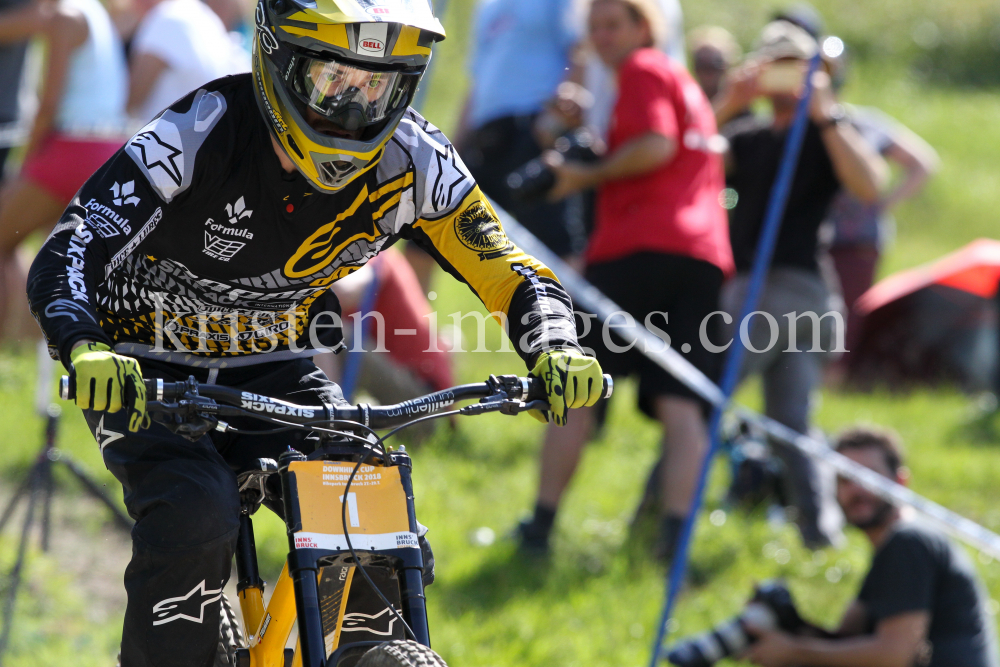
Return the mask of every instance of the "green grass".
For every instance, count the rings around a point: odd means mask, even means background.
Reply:
[[[533,502],[542,426],[527,418],[485,417],[461,420],[456,433],[445,432],[414,453],[418,514],[429,527],[438,562],[438,581],[428,592],[434,646],[453,666],[584,667],[638,665],[647,661],[651,635],[663,597],[663,570],[626,543],[626,523],[656,449],[657,429],[634,410],[634,387],[620,386],[605,435],[589,447],[559,516],[554,557],[547,566],[518,560],[504,536]],[[1000,176],[994,148],[1000,144],[1000,94],[995,87],[969,88],[970,71],[995,72],[995,6],[985,0],[939,3],[928,0],[826,0],[815,4],[828,15],[830,29],[844,36],[857,55],[846,92],[848,101],[881,107],[929,140],[942,155],[942,170],[923,194],[897,211],[899,236],[883,262],[882,274],[924,262],[996,230]],[[805,615],[818,622],[832,624],[856,591],[870,553],[861,536],[852,533],[847,549],[810,553],[799,546],[794,529],[769,525],[762,517],[728,513],[720,526],[709,521],[707,512],[698,525],[689,585],[680,601],[675,637],[698,631],[738,611],[757,580],[786,576]],[[1000,530],[1000,473],[996,446],[960,429],[970,401],[956,393],[944,389],[900,395],[825,393],[816,423],[830,432],[861,420],[896,428],[908,443],[913,489],[995,530]],[[29,586],[18,616],[10,665],[109,665],[120,622],[89,619],[84,593],[48,559],[33,555],[29,569]],[[0,427],[7,439],[0,471],[8,485],[26,468],[40,443],[42,424],[32,411],[33,356],[0,352]],[[454,128],[467,85],[464,56],[470,39],[471,0],[452,0],[446,23],[450,37],[437,50],[427,117],[447,131]],[[761,23],[778,3],[761,0],[716,0],[684,4],[689,27],[706,22],[725,24],[748,47]],[[61,424],[60,444],[120,494],[79,414],[69,407]],[[525,370],[514,354],[462,354],[456,360],[461,381]],[[273,573],[284,555],[283,526],[261,511],[256,522],[263,566]],[[473,296],[442,274],[436,283],[441,313],[479,307]],[[706,509],[716,511],[728,476],[721,463],[713,472]],[[1000,566],[983,558],[979,566],[993,599],[1000,599]],[[915,28],[935,24],[940,41],[928,49],[913,40]],[[10,530],[0,540],[0,568],[6,569],[13,558]],[[481,547],[473,537],[484,526],[497,535],[495,543]],[[740,395],[751,406],[760,402],[753,384]],[[95,526],[81,525],[81,544],[94,540]],[[474,323],[464,322],[465,337],[475,339]],[[492,325],[488,336],[494,350],[500,333]]]

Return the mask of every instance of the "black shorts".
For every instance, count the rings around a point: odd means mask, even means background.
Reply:
[[[708,262],[685,256],[647,252],[589,266],[584,274],[587,280],[622,309],[630,314],[641,324],[649,323],[669,335],[670,345],[712,380],[716,380],[723,355],[711,353],[700,343],[700,328],[703,320],[719,308],[719,296],[724,277],[722,270]],[[604,341],[604,323],[591,317],[589,330],[584,326],[580,344],[595,354],[605,372],[617,377],[639,374],[639,408],[648,415],[654,418],[653,399],[660,396],[673,396],[697,399],[707,407],[707,403],[668,372],[634,348],[621,352],[610,350]],[[716,341],[715,331],[721,318],[712,317],[706,330],[710,340]],[[620,346],[626,345],[610,328],[611,343]],[[615,324],[623,324],[622,319],[616,319]]]

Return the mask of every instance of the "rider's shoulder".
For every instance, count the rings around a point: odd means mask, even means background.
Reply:
[[[441,149],[451,144],[444,133],[413,109],[409,108],[404,114],[393,135],[394,141],[397,145],[410,151],[422,149]]]
[[[256,114],[249,74],[224,77],[201,86],[173,104],[137,132],[126,145],[125,152],[136,164],[162,199],[168,203],[191,186],[195,175],[195,165],[200,153],[216,157],[223,156],[240,144],[233,139],[236,128],[244,121],[242,109],[249,108]],[[224,127],[229,127],[232,131],[220,131]]]

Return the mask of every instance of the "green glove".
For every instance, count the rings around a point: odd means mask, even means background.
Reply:
[[[550,418],[558,427],[567,424],[568,409],[593,406],[601,396],[603,387],[602,370],[597,360],[573,349],[560,349],[541,353],[537,359],[535,367],[530,371],[530,375],[541,378],[545,384],[550,410],[544,413],[539,411],[530,411],[533,417],[546,424]]]
[[[115,413],[126,407],[129,413],[129,431],[136,432],[141,428],[149,428],[151,421],[146,409],[146,391],[138,362],[134,359],[116,354],[105,343],[90,342],[72,349],[70,356],[76,380],[76,406],[101,412]]]

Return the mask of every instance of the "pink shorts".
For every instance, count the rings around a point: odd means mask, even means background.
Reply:
[[[123,145],[124,141],[92,140],[82,140],[55,133],[44,140],[39,149],[27,158],[21,170],[21,175],[46,190],[62,204],[67,206],[87,180]]]

